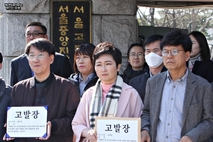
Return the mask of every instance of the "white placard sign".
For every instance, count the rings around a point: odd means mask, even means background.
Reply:
[[[7,120],[6,137],[8,138],[12,137],[13,138],[18,138],[23,137],[21,138],[30,137],[46,137],[47,135],[47,113],[48,107],[46,106],[25,106],[23,107],[8,107],[7,112]]]
[[[95,120],[95,129],[97,133],[97,142],[140,142],[141,137],[140,134],[141,122],[141,118],[130,118],[112,117],[96,117]]]

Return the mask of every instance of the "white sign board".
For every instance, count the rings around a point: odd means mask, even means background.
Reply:
[[[141,123],[141,118],[130,118],[112,117],[96,117],[95,120],[95,129],[97,133],[97,142],[111,142],[109,141],[116,142],[140,142],[141,136],[140,137]]]
[[[28,137],[44,137],[44,139],[47,135],[47,113],[48,107],[46,106],[29,106],[25,107],[8,107],[7,114],[7,120],[6,137],[9,138],[18,138],[23,137],[21,138]]]

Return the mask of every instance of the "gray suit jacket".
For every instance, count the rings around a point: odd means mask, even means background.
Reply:
[[[187,79],[183,110],[181,137],[185,135],[189,136],[194,142],[199,142],[208,141],[213,134],[213,92],[210,84],[204,79],[194,74],[189,71]],[[156,137],[157,131],[157,126],[159,118],[162,94],[165,82],[167,77],[166,72],[157,75],[151,78],[147,81],[146,92],[144,104],[144,108],[142,116],[142,129],[146,129],[148,128],[152,142],[154,142]]]

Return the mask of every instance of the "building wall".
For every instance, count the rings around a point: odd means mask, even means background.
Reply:
[[[25,40],[24,33],[26,24],[33,21],[39,21],[43,23],[47,26],[48,30],[49,39],[51,39],[51,6],[52,0],[0,0],[0,50],[4,57],[3,67],[0,72],[0,76],[2,76],[9,85],[10,77],[10,61],[14,58],[20,55],[24,52],[25,44]],[[129,45],[134,42],[138,42],[138,28],[137,21],[135,17],[137,7],[136,4],[136,0],[91,0],[92,16],[92,41],[94,45],[104,41],[109,41],[111,42],[122,51],[123,57],[122,70],[124,70],[126,63],[126,53]],[[15,9],[16,10],[7,10],[10,8],[12,3]]]

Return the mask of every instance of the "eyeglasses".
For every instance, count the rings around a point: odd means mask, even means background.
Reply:
[[[29,37],[34,36],[32,37],[37,37],[42,34],[43,35],[45,35],[45,33],[34,32],[32,33],[27,33],[23,34],[26,36],[24,37]]]
[[[36,59],[35,58],[39,60],[43,60],[45,56],[45,55],[41,53],[37,55],[31,54],[30,54],[27,56],[28,60],[32,61],[32,60]]]
[[[183,50],[171,49],[173,50],[163,50],[162,52],[162,56],[168,56],[169,54],[169,52],[172,56],[176,56],[179,52],[180,51],[185,51]]]
[[[138,54],[134,53],[130,53],[131,58],[132,57],[137,57],[135,56],[140,57],[144,56],[143,55],[143,53],[136,53]]]

